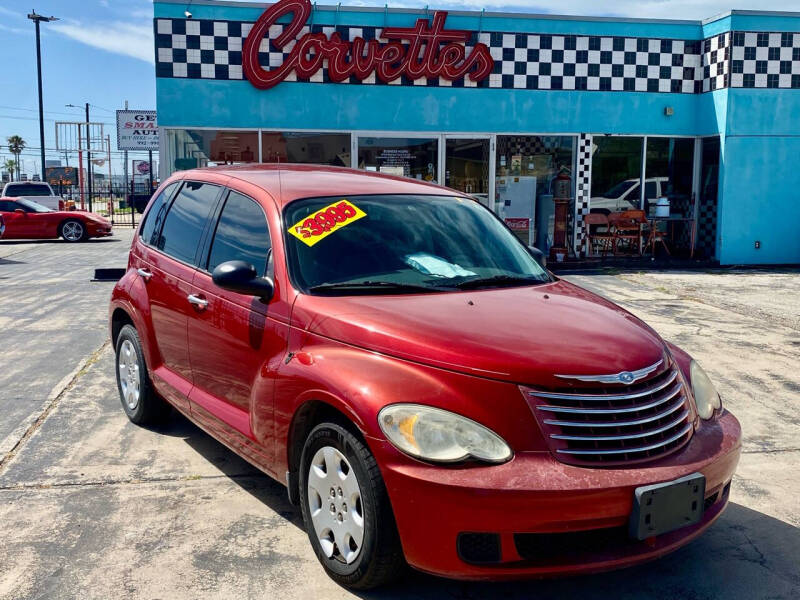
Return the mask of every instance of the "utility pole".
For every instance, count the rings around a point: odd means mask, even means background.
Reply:
[[[92,173],[93,173],[91,160],[90,129],[89,102],[85,102],[86,124],[86,132],[87,154],[87,165],[88,187],[89,212],[92,212],[93,202],[93,180]]]
[[[43,95],[40,38],[40,22],[51,22],[59,19],[55,17],[45,17],[36,13],[34,9],[27,17],[34,22],[35,28],[36,49],[37,61],[38,87],[39,120],[40,138],[41,166],[41,177],[42,181],[46,181],[45,170],[45,145],[44,130],[43,107]]]
[[[132,227],[134,224],[134,214],[131,202],[130,193],[131,195],[130,185],[128,179],[128,152],[126,149],[123,156],[124,166],[124,187],[126,203],[131,207],[131,213]],[[125,100],[125,110],[129,109],[128,108],[128,102],[129,101]]]

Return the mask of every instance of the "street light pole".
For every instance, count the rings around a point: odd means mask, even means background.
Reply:
[[[39,117],[40,141],[41,163],[41,173],[42,181],[46,181],[45,168],[45,151],[44,130],[43,107],[43,91],[42,80],[41,57],[40,34],[40,22],[51,22],[59,19],[55,17],[47,17],[37,14],[33,9],[32,12],[26,16],[33,21],[35,25],[36,51],[37,57],[38,91]]]

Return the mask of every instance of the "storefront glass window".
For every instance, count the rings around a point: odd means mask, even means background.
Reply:
[[[241,131],[182,129],[171,129],[166,131],[167,174],[175,171],[215,165],[249,163],[258,161],[258,131]]]
[[[527,245],[534,245],[545,252],[553,245],[555,180],[559,175],[568,182],[569,209],[565,211],[567,222],[567,231],[571,230],[571,222],[574,211],[574,186],[573,167],[575,138],[570,136],[497,136],[495,195],[494,210]]]
[[[445,185],[471,195],[478,199],[483,205],[489,206],[489,167],[490,139],[486,138],[446,138],[445,167]]]
[[[710,259],[716,257],[717,224],[718,188],[720,160],[720,137],[711,137],[702,139],[702,147],[699,192],[699,196],[696,209],[697,229],[696,255]]]
[[[277,163],[292,163],[319,164],[350,167],[350,135],[337,133],[278,132],[263,131],[262,136],[262,162]]]
[[[358,141],[358,167],[363,169],[419,179],[426,181],[437,181],[438,140],[434,138],[393,138],[361,137]]]
[[[592,212],[607,213],[640,208],[641,191],[640,187],[643,137],[604,136],[596,135],[593,139],[592,169],[591,186],[592,195],[590,206]]]
[[[670,214],[688,216],[692,210],[691,200],[694,152],[694,138],[666,138],[648,137],[646,146],[645,185],[645,209],[648,215],[654,215],[658,198],[667,198],[670,205]]]

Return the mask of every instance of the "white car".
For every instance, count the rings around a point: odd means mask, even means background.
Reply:
[[[18,182],[10,182],[5,185],[2,192],[2,197],[17,198],[28,198],[46,207],[57,211],[63,209],[63,198],[55,194],[49,184],[44,182],[27,181],[29,182],[16,181]]]
[[[623,180],[600,196],[591,198],[590,208],[592,212],[601,212],[606,214],[640,208],[640,178]],[[648,201],[653,201],[666,194],[668,177],[646,178],[645,185],[645,207]]]

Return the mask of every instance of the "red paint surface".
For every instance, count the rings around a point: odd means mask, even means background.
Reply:
[[[741,434],[737,420],[727,411],[699,424],[690,441],[677,452],[649,463],[609,468],[589,468],[565,464],[554,459],[519,386],[564,386],[553,374],[611,373],[642,368],[670,353],[687,379],[690,358],[625,310],[563,280],[539,286],[425,295],[320,297],[299,294],[290,283],[285,263],[284,235],[280,209],[293,199],[316,196],[392,193],[462,195],[454,191],[406,179],[330,167],[253,165],[233,168],[195,170],[176,174],[162,185],[186,178],[224,184],[257,200],[265,210],[273,243],[275,295],[267,304],[215,288],[207,274],[172,260],[134,238],[128,272],[114,289],[110,310],[125,310],[140,332],[150,373],[159,392],[206,431],[280,481],[286,471],[293,419],[307,402],[325,402],[345,415],[362,433],[383,474],[407,559],[416,568],[449,576],[495,578],[594,571],[641,562],[673,550],[701,533],[721,512],[725,502],[717,502],[698,525],[658,537],[651,545],[628,552],[605,552],[582,562],[539,565],[522,562],[514,547],[512,534],[582,530],[626,524],[636,486],[671,480],[698,471],[706,476],[709,494],[730,481],[739,458]],[[418,402],[464,414],[500,434],[516,453],[509,463],[492,466],[432,466],[407,457],[384,440],[376,419],[381,408],[394,402]],[[500,533],[503,563],[491,567],[463,563],[456,553],[456,536],[463,531]],[[208,311],[193,311],[184,296],[201,292],[209,301]],[[154,275],[147,283],[135,271],[145,264]]]
[[[476,82],[485,79],[491,73],[494,63],[486,44],[478,43],[467,54],[465,44],[472,37],[469,31],[444,29],[447,12],[436,11],[430,24],[427,19],[419,19],[413,28],[386,27],[378,37],[389,41],[383,45],[376,39],[367,41],[358,36],[352,42],[344,41],[336,31],[328,38],[324,33],[307,33],[298,38],[298,34],[306,26],[312,11],[311,0],[283,0],[269,7],[256,22],[245,41],[242,58],[244,72],[248,80],[258,89],[268,89],[283,81],[293,70],[299,80],[307,80],[322,68],[326,59],[330,81],[341,82],[353,76],[363,81],[373,73],[385,84],[403,75],[411,79],[440,77],[452,81],[467,77]],[[292,42],[296,42],[283,64],[273,69],[266,69],[260,64],[258,55],[262,40],[278,19],[292,13],[291,21],[273,41],[273,45],[280,51]]]

